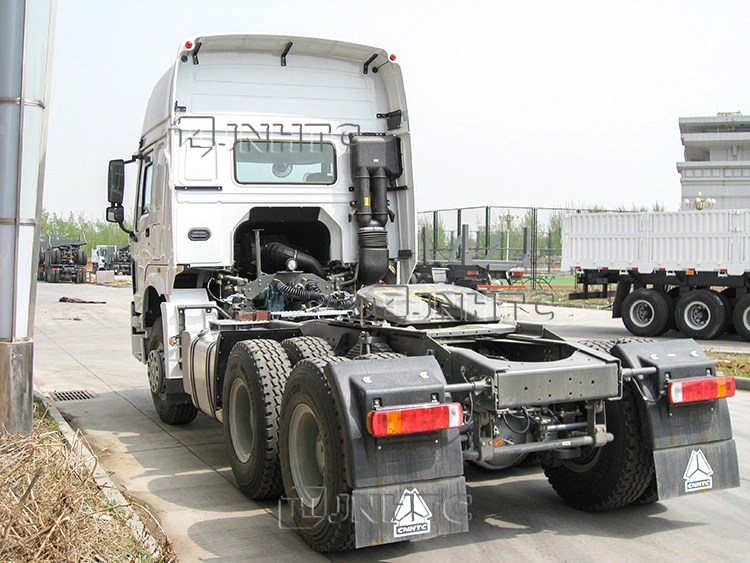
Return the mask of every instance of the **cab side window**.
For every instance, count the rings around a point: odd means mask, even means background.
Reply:
[[[141,165],[139,177],[139,186],[138,213],[139,217],[143,215],[148,214],[151,209],[152,203],[152,188],[153,166],[153,160],[152,155],[146,155],[141,161]]]

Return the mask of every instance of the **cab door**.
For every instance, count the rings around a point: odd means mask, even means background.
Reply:
[[[164,176],[163,147],[159,146],[154,150],[146,153],[139,161],[138,188],[135,213],[135,232],[138,240],[133,243],[133,258],[135,266],[134,279],[136,286],[136,294],[140,294],[148,283],[147,278],[155,274],[160,275],[166,271],[166,254],[163,244],[165,238],[162,234],[164,210]]]

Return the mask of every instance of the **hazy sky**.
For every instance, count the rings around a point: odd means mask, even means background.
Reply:
[[[405,77],[415,160],[415,180],[419,210],[479,205],[508,206],[552,206],[587,203],[612,207],[663,203],[669,211],[680,207],[680,185],[675,163],[683,159],[677,117],[714,115],[722,111],[750,111],[749,43],[750,1],[569,1],[380,1],[118,0],[58,0],[44,204],[47,211],[102,217],[106,202],[106,169],[109,159],[129,157],[136,149],[146,102],[154,84],[172,63],[182,39],[192,35],[228,32],[307,35],[367,44],[395,53]]]

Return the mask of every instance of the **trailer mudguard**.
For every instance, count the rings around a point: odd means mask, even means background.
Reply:
[[[347,481],[351,483],[357,547],[410,539],[418,539],[451,533],[468,531],[468,506],[459,433],[457,429],[375,439],[366,429],[366,414],[375,408],[451,401],[444,391],[445,378],[436,360],[431,356],[329,363],[324,371],[341,412],[345,413],[344,436]]]
[[[639,408],[645,440],[654,453],[658,498],[662,500],[702,491],[738,487],[740,483],[736,446],[733,439],[728,405],[726,399],[676,405],[671,405],[664,393],[669,380],[716,375],[716,365],[693,339],[666,342],[636,342],[616,345],[610,352],[627,366],[635,368],[656,367],[656,375],[635,377],[629,384],[637,386],[636,396],[640,397]]]

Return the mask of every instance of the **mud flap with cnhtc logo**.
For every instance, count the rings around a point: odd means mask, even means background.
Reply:
[[[370,487],[353,490],[353,512],[357,548],[414,539],[422,539],[437,536],[468,531],[468,499],[466,493],[465,479],[461,477],[450,478],[378,487]]]
[[[740,487],[740,481],[735,440],[726,440],[717,442],[702,443],[679,447],[654,450],[654,454],[659,500],[706,491]]]

